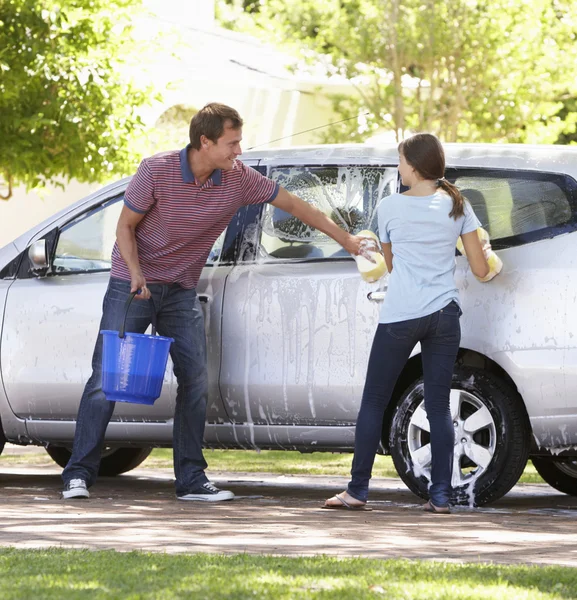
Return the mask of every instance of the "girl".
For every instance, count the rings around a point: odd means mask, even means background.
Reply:
[[[449,404],[449,397],[454,365],[460,342],[460,310],[458,292],[454,280],[456,241],[461,237],[473,274],[479,278],[487,276],[490,270],[476,231],[480,223],[458,189],[444,178],[445,156],[439,140],[432,134],[418,134],[399,144],[399,169],[402,183],[410,189],[402,194],[394,194],[383,199],[378,208],[379,233],[385,258],[390,275],[389,284],[372,347],[361,405],[356,425],[355,447],[351,473],[352,477],[347,490],[327,500],[323,508],[366,509],[369,481],[382,430],[383,416],[398,377],[416,344],[421,343],[426,410],[430,426],[430,438],[432,458],[430,499],[422,508],[434,513],[449,513],[453,459],[454,433]]]

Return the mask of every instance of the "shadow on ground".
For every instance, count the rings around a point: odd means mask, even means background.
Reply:
[[[478,509],[459,508],[447,516],[431,515],[420,511],[420,501],[396,479],[377,479],[372,482],[371,512],[359,512],[324,510],[320,507],[325,498],[345,488],[346,478],[317,476],[308,477],[255,474],[212,474],[214,483],[236,492],[235,500],[222,503],[183,502],[175,500],[171,472],[161,469],[143,469],[115,478],[101,478],[92,490],[90,500],[64,501],[60,499],[60,471],[54,467],[36,468],[0,467],[2,502],[0,509],[0,545],[24,548],[57,546],[81,548],[175,552],[259,553],[301,556],[319,554],[341,556],[396,557],[466,561],[549,564],[577,566],[577,499],[559,494],[545,484],[519,485],[505,498],[488,508]]]

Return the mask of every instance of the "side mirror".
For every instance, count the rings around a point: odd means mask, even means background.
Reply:
[[[33,243],[28,250],[28,256],[31,266],[32,271],[35,272],[40,271],[49,267],[47,243],[44,238]]]

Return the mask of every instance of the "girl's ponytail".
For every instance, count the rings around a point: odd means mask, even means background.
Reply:
[[[449,215],[456,220],[460,217],[464,215],[464,198],[458,188],[443,177],[437,180],[437,185],[451,196],[453,203],[453,207]]]
[[[442,145],[436,136],[428,133],[418,133],[402,141],[399,145],[399,151],[404,157],[408,164],[425,180],[436,181],[436,185],[452,197],[453,206],[449,216],[456,220],[464,214],[465,209],[464,198],[457,187],[444,178],[445,168],[445,154]]]

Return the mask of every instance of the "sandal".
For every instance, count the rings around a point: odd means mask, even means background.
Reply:
[[[441,507],[439,507],[435,505],[429,500],[426,504],[424,504],[422,508],[424,511],[436,514],[450,514],[451,512],[449,506]]]
[[[366,503],[356,505],[346,501],[342,496],[343,492],[332,497],[327,500],[324,505],[320,508],[327,509],[347,510],[360,511],[370,511],[373,509],[366,506]],[[327,504],[327,501],[335,499],[339,501],[339,504]]]

